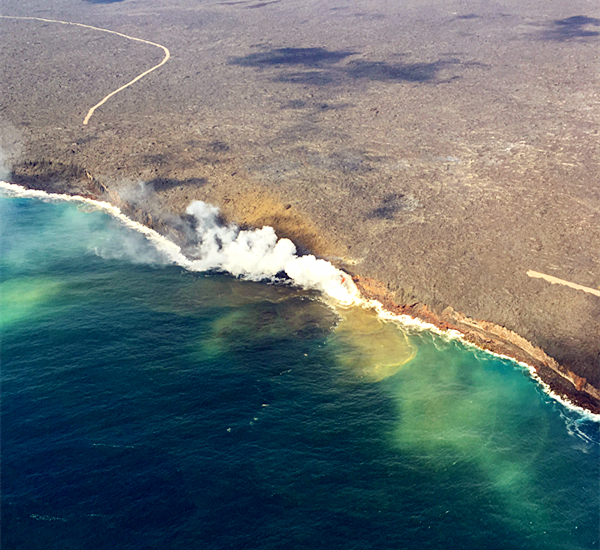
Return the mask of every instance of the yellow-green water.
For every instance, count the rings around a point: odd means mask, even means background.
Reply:
[[[167,262],[146,240],[103,213],[79,210],[75,204],[47,203],[29,199],[2,198],[2,548],[407,548],[590,549],[598,547],[600,456],[598,425],[548,397],[520,366],[435,334],[381,321],[373,311],[324,304],[314,291],[237,280],[222,274],[191,273]]]

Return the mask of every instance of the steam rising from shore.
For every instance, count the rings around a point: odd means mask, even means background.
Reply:
[[[189,268],[196,271],[218,270],[228,272],[235,276],[253,280],[272,279],[284,273],[297,285],[307,289],[315,289],[336,300],[346,304],[355,303],[359,298],[357,290],[349,277],[325,260],[318,259],[311,255],[298,256],[295,245],[288,239],[278,239],[273,227],[266,226],[261,229],[241,230],[236,225],[225,225],[220,222],[218,209],[201,201],[194,201],[185,212],[195,220],[195,229],[199,244],[195,247],[194,254],[197,258],[193,260]]]
[[[185,212],[192,221],[190,231],[193,235],[192,244],[186,250],[186,255],[179,246],[153,230],[128,218],[116,207],[108,203],[80,197],[27,189],[2,181],[0,186],[12,195],[50,200],[72,201],[100,207],[129,227],[145,235],[153,244],[166,261],[196,272],[215,271],[227,272],[237,277],[255,281],[280,279],[286,276],[294,284],[303,288],[320,291],[327,297],[344,305],[360,303],[360,295],[350,277],[326,261],[310,255],[298,257],[295,245],[288,239],[278,239],[273,228],[266,226],[260,229],[242,230],[234,224],[225,224],[221,222],[218,208],[200,201],[192,202]]]

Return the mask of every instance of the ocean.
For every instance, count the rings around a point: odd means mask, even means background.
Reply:
[[[473,348],[457,339],[401,320],[383,320],[376,310],[343,303],[330,291],[305,276],[301,287],[276,278],[260,281],[259,270],[223,272],[224,260],[208,264],[173,262],[173,248],[94,204],[26,197],[7,191],[1,199],[2,396],[2,548],[9,549],[322,549],[594,549],[599,547],[600,489],[600,439],[597,420],[552,398],[521,364]]]

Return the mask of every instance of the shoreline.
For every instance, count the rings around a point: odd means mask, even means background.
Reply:
[[[299,3],[293,11],[280,2],[249,11],[242,4],[196,5],[186,0],[158,16],[122,2],[101,8],[82,2],[67,9],[36,2],[25,7],[12,0],[6,8],[16,17],[42,16],[78,25],[0,19],[6,40],[3,57],[7,82],[0,136],[3,159],[14,175],[3,178],[30,187],[103,199],[118,205],[123,213],[186,248],[186,236],[172,223],[194,199],[218,206],[224,220],[245,229],[269,226],[304,254],[314,254],[348,273],[381,282],[392,304],[419,318],[435,317],[439,326],[456,326],[475,343],[531,364],[562,394],[596,411],[600,386],[600,322],[598,220],[600,159],[596,116],[589,108],[597,94],[593,72],[597,40],[592,24],[600,15],[576,0],[540,11],[535,3],[508,3],[502,16],[494,6],[460,7],[367,4],[344,14],[336,3]],[[94,105],[156,65],[168,52],[130,37],[165,46],[175,58],[99,106],[87,125],[81,123]]]
[[[600,392],[588,382],[559,363],[542,350],[514,332],[490,322],[471,318],[447,306],[440,314],[434,313],[427,305],[419,302],[408,304],[398,304],[393,299],[393,295],[384,284],[374,279],[354,274],[352,278],[362,298],[379,309],[382,316],[388,315],[392,318],[409,317],[425,328],[431,328],[450,335],[454,332],[456,336],[466,343],[498,356],[514,360],[529,371],[531,376],[539,383],[550,397],[584,415],[591,415],[593,421],[600,421]],[[93,203],[147,236],[155,233],[166,240],[168,225],[144,211],[129,204],[93,178],[89,183],[97,188],[93,194],[63,193],[6,182],[0,182],[26,190],[43,199],[45,195],[51,195],[58,200],[73,200]]]
[[[379,302],[384,310],[396,316],[406,316],[428,324],[443,333],[456,332],[461,340],[480,349],[515,361],[528,369],[533,378],[539,381],[549,395],[566,405],[585,411],[600,418],[600,392],[583,378],[561,365],[542,350],[514,332],[490,322],[470,318],[450,307],[446,308],[441,315],[432,312],[426,304],[418,303],[401,305],[394,302],[391,294],[383,284],[375,280],[354,275],[353,279],[363,297]]]

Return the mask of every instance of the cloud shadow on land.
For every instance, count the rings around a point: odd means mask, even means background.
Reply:
[[[357,61],[353,62],[347,67],[346,71],[349,76],[356,79],[366,78],[370,80],[383,81],[427,82],[435,79],[439,70],[446,66],[460,63],[455,59],[446,61],[438,61],[431,63],[407,63],[391,64],[384,62],[379,62]]]
[[[298,84],[302,84],[320,86],[327,86],[335,81],[339,81],[341,79],[332,71],[308,71],[306,72],[289,72],[273,79],[278,82],[284,82]]]
[[[258,67],[277,66],[292,66],[319,67],[330,64],[336,63],[343,59],[356,53],[351,51],[329,51],[320,47],[314,48],[278,48],[263,52],[254,53],[249,55],[232,59],[231,64],[242,66]]]
[[[367,218],[372,219],[383,219],[390,220],[394,218],[397,213],[404,211],[410,211],[414,210],[417,204],[416,199],[401,193],[391,193],[383,197],[377,207],[367,214]]]
[[[600,27],[600,19],[579,15],[551,22],[546,30],[541,33],[541,38],[545,40],[562,41],[573,39],[595,37],[600,36],[600,32],[590,29],[590,26]]]
[[[40,159],[42,160],[25,161],[14,165],[10,177],[10,181],[16,184],[25,186],[29,188],[61,193],[66,192],[69,186],[73,189],[78,189],[78,183],[88,183],[89,181],[87,174],[84,168],[76,164]]]
[[[447,82],[447,80],[438,80],[439,71],[450,66],[466,65],[457,59],[451,58],[428,63],[391,63],[382,61],[378,62],[363,60],[351,60],[344,64],[340,63],[350,57],[358,53],[346,50],[332,51],[319,47],[317,48],[278,48],[230,59],[230,64],[261,69],[275,69],[272,81],[321,86],[325,86],[338,83],[348,79],[396,82],[435,83]]]
[[[189,178],[185,179],[163,178],[159,177],[147,182],[147,187],[149,187],[155,191],[162,191],[178,187],[184,187],[189,186],[200,187],[206,184],[207,182],[206,178]]]

